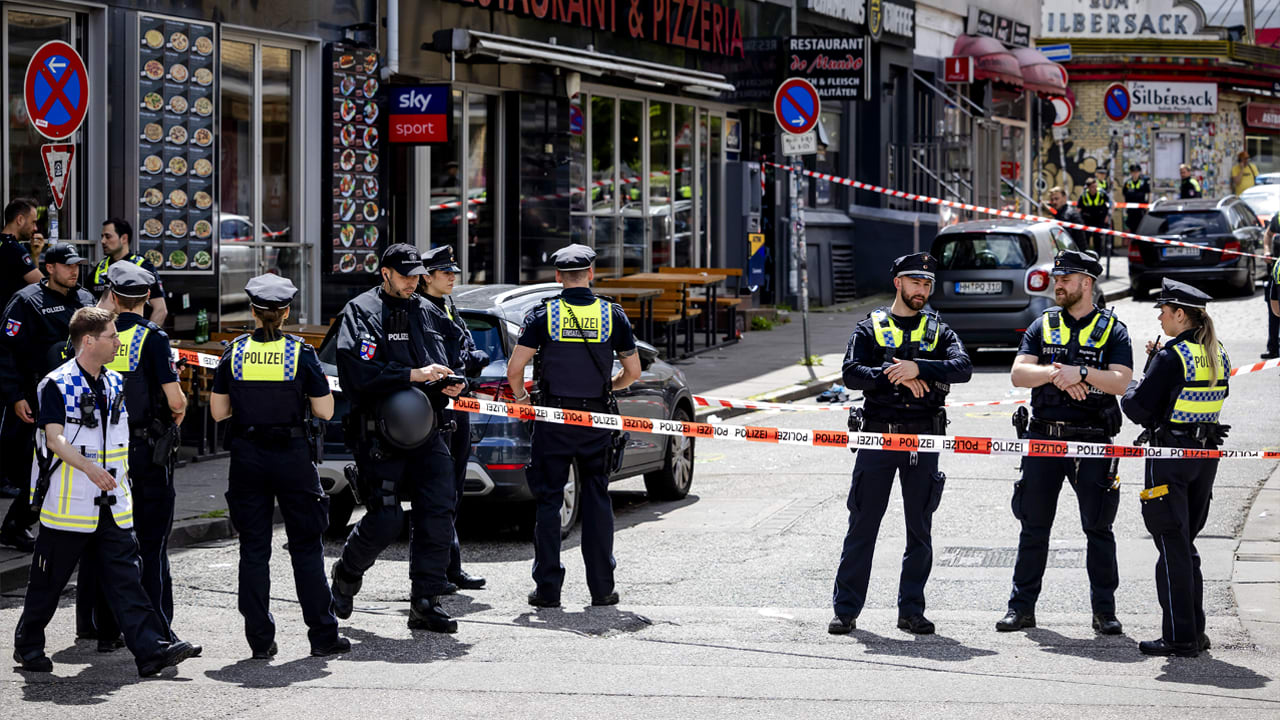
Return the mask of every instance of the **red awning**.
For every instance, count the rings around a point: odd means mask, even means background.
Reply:
[[[1022,76],[1026,89],[1052,97],[1066,95],[1068,72],[1060,65],[1051,61],[1034,48],[1018,48],[1011,51],[1019,63]]]
[[[953,56],[971,56],[975,58],[975,79],[987,79],[1022,89],[1024,83],[1021,67],[1016,57],[1006,49],[1001,42],[992,38],[961,35],[956,39]]]

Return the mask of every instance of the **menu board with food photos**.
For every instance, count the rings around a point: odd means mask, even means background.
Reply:
[[[217,226],[215,211],[215,139],[217,50],[213,25],[139,14],[138,96],[139,162],[138,251],[162,272],[213,273]]]
[[[375,49],[339,43],[329,47],[331,97],[327,114],[332,137],[331,156],[332,172],[327,174],[331,213],[329,249],[332,257],[326,268],[329,272],[343,274],[377,273],[381,248],[387,244],[387,215],[384,164],[381,140],[385,123],[382,112],[384,95],[380,73],[381,57]]]

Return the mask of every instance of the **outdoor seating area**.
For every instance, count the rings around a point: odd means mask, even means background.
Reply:
[[[735,268],[661,267],[658,272],[633,274],[616,278],[598,279],[596,283],[599,294],[614,297],[633,320],[637,333],[642,339],[664,348],[668,358],[686,357],[737,342],[737,308],[744,300],[738,295],[743,270]],[[722,298],[721,291],[729,278],[734,279],[734,288]],[[656,341],[657,329],[661,329],[662,343]],[[701,348],[696,343],[699,334],[703,335]]]

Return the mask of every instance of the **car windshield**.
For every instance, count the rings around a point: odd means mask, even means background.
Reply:
[[[1224,214],[1216,210],[1201,211],[1154,213],[1148,215],[1140,229],[1140,234],[1159,235],[1198,236],[1229,233],[1230,229]]]
[[[941,270],[963,270],[1027,268],[1035,261],[1036,253],[1032,240],[1022,235],[995,233],[975,233],[971,234],[948,234],[935,239],[931,253],[939,259]]]
[[[1245,201],[1256,214],[1261,215],[1273,215],[1280,211],[1280,193],[1274,192],[1263,192],[1257,193],[1247,192],[1241,195],[1241,199]]]

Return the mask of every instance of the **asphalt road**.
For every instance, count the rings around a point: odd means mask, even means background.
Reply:
[[[1007,634],[993,632],[1009,591],[1018,528],[1009,509],[1016,459],[944,456],[947,487],[934,523],[935,566],[927,592],[928,614],[938,625],[938,635],[917,638],[896,629],[896,586],[904,533],[897,493],[883,524],[868,604],[852,637],[827,635],[832,579],[848,517],[844,506],[853,459],[847,451],[720,443],[700,443],[693,494],[681,502],[648,503],[637,478],[616,486],[618,608],[590,608],[575,533],[565,545],[564,609],[535,611],[526,605],[532,548],[518,530],[485,522],[488,509],[472,506],[463,548],[468,568],[489,578],[489,588],[448,598],[445,606],[462,620],[457,636],[407,630],[407,546],[396,543],[366,577],[355,615],[342,627],[355,649],[342,659],[310,659],[290,575],[283,531],[278,531],[272,583],[281,654],[271,663],[251,661],[235,605],[237,543],[227,540],[174,553],[178,632],[205,647],[204,655],[155,680],[138,681],[125,651],[105,656],[73,641],[71,599],[50,628],[49,652],[56,665],[54,677],[13,673],[0,678],[0,703],[7,717],[169,716],[197,718],[508,717],[822,717],[851,712],[863,717],[1134,717],[1280,717],[1276,648],[1255,646],[1237,618],[1230,578],[1235,541],[1254,493],[1275,468],[1275,461],[1233,461],[1218,474],[1210,520],[1201,541],[1212,651],[1196,659],[1151,659],[1138,654],[1135,641],[1158,636],[1160,619],[1153,581],[1154,548],[1142,525],[1137,497],[1142,467],[1132,460],[1122,463],[1122,504],[1117,522],[1121,583],[1116,603],[1127,634],[1101,639],[1091,631],[1082,534],[1070,489],[1064,489],[1035,631]],[[1237,378],[1226,406],[1230,447],[1257,448],[1275,444],[1269,406],[1280,378],[1272,371]],[[1258,297],[1210,306],[1236,366],[1258,358],[1266,325]],[[974,381],[953,390],[955,402],[1021,397],[1007,382],[1012,353],[981,353]],[[842,413],[754,413],[727,422],[795,428],[842,428]],[[953,414],[952,433],[1010,437],[1009,407]],[[1116,307],[1139,346],[1159,332],[1151,304],[1122,301]],[[8,656],[21,599],[0,600],[0,651]],[[1120,439],[1131,441],[1138,431],[1127,426]]]

